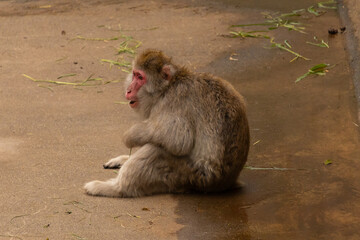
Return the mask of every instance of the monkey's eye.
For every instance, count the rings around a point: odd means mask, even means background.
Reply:
[[[138,77],[138,79],[143,80],[143,76],[139,74]]]

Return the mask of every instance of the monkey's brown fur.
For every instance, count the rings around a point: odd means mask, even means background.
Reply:
[[[246,162],[249,148],[249,130],[244,101],[241,95],[226,81],[208,74],[197,74],[189,72],[186,68],[177,66],[159,50],[146,50],[136,58],[133,68],[143,71],[146,75],[147,81],[137,93],[139,105],[135,110],[145,118],[142,122],[137,123],[125,132],[124,140],[127,148],[140,147],[132,156],[121,156],[111,160],[103,166],[108,167],[121,167],[118,176],[105,182],[95,181],[86,184],[85,188],[88,194],[117,197],[132,197],[169,192],[182,192],[192,190],[204,192],[222,191],[234,187],[240,172]],[[127,90],[133,80],[133,76],[129,76],[127,80]]]

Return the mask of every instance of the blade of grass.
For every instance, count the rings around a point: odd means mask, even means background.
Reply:
[[[86,79],[83,81],[79,83],[80,82],[65,82],[61,81],[47,80],[41,80],[35,79],[25,74],[21,74],[25,77],[35,82],[40,82],[53,84],[58,85],[63,85],[80,86],[89,86],[100,85],[98,84],[86,84],[87,82],[94,81],[101,81],[102,83],[102,78],[90,78],[94,75],[91,75]]]
[[[122,62],[112,60],[106,59],[101,59],[101,62],[109,63],[110,65],[110,67],[114,65],[122,67],[129,67],[127,68],[131,67],[131,63],[129,62],[124,61]]]
[[[155,26],[142,28],[136,29],[137,28],[132,28],[126,29],[122,28],[120,24],[118,25],[118,29],[113,29],[112,27],[104,25],[100,25],[97,27],[102,27],[107,29],[111,31],[121,32],[122,34],[122,32],[133,31],[149,31],[156,30],[160,28],[159,26]]]
[[[36,86],[40,87],[50,90],[51,92],[55,92],[54,91],[51,87],[39,84]]]
[[[120,37],[116,36],[117,37],[107,38],[89,38],[81,36],[77,36],[71,40],[81,39],[80,40],[96,41],[110,41],[119,40]]]
[[[80,236],[74,233],[71,234],[73,238],[80,240],[85,240],[86,238]]]
[[[261,30],[259,31],[250,31],[246,33],[251,33],[249,34],[253,33],[266,32],[270,32],[266,30]]]
[[[142,43],[142,42],[135,40],[132,39],[132,37],[128,37],[126,40],[121,43],[120,42],[120,47],[116,50],[118,50],[118,53],[116,54],[129,53],[134,55],[136,53],[136,49],[140,47]],[[129,45],[133,45],[136,44],[135,46],[131,46]]]
[[[305,9],[299,9],[297,10],[293,10],[293,11],[289,13],[285,13],[280,15],[280,18],[288,17],[297,16],[301,16],[301,13],[305,11]]]
[[[302,30],[305,30],[305,27],[301,27],[298,25],[302,25],[301,23],[297,22],[291,21],[288,19],[283,19],[284,17],[289,16],[298,16],[297,13],[284,14],[279,16],[274,16],[270,14],[266,13],[263,14],[266,19],[269,19],[265,22],[272,23],[273,26],[269,28],[269,30],[273,30],[278,28],[281,27],[287,28],[289,30],[294,30],[305,34],[307,33]]]
[[[265,38],[270,39],[270,37],[266,35],[254,34],[253,34],[249,32],[245,32],[239,31],[237,32],[231,32],[229,33],[233,35],[233,37],[240,37],[244,38],[248,37],[253,38]]]
[[[295,82],[296,83],[307,77],[309,74],[308,72],[303,75],[297,78]]]
[[[59,79],[67,77],[75,76],[78,74],[72,73],[70,74],[68,74],[62,75],[56,78]]]
[[[307,10],[303,9],[298,9],[300,10],[295,10],[289,13],[278,14],[262,13],[263,14],[265,19],[267,19],[266,21],[261,23],[239,24],[235,25],[231,25],[230,28],[240,27],[257,26],[269,26],[267,30],[274,30],[280,28],[278,27],[283,27],[288,29],[289,30],[293,30],[302,33],[306,34],[305,29],[306,28],[299,25],[303,25],[299,22],[291,21],[290,18],[296,16],[301,16],[301,14]]]
[[[272,43],[271,47],[275,47],[288,52],[296,56],[295,58],[290,61],[291,62],[299,58],[301,58],[308,61],[308,60],[312,60],[310,59],[305,57],[291,50],[285,46],[279,43],[276,43],[274,40],[274,38],[271,38],[270,42]]]
[[[316,15],[314,16],[319,16],[325,13],[324,11],[320,11],[316,10],[314,6],[311,6],[307,8],[307,11],[310,13]]]
[[[67,59],[69,57],[65,57],[61,58],[54,61],[59,62]]]
[[[285,45],[289,48],[292,48],[290,44],[289,44],[287,40],[284,40]]]
[[[268,23],[270,22],[266,23],[267,22],[263,23],[259,23],[251,24],[245,24],[233,25],[229,26],[232,28],[235,27],[239,27],[254,26],[262,26],[273,25],[273,23]]]
[[[328,42],[327,44],[323,39],[321,42],[322,43],[318,43],[308,42],[308,41],[305,43],[312,45],[320,47],[324,47],[329,48]]]
[[[329,5],[333,5],[335,4],[336,6],[336,1],[332,0],[325,2],[319,2],[318,5],[319,8],[332,9],[337,9],[337,7],[335,6],[327,6]]]

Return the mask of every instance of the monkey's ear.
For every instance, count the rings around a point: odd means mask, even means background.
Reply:
[[[172,65],[167,64],[162,67],[161,75],[164,80],[170,81],[173,77],[176,72],[176,70],[173,65]]]

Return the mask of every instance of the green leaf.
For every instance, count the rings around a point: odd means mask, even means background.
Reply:
[[[324,64],[324,63],[316,65],[309,69],[312,71],[316,72],[323,71],[327,66],[328,68],[329,64]]]
[[[301,76],[296,79],[295,82],[296,83],[303,79],[312,74],[315,75],[324,76],[326,73],[327,69],[329,66],[329,64],[325,64],[323,63],[314,66],[308,70],[308,72]]]
[[[332,164],[332,160],[330,159],[328,159],[324,161],[324,165],[328,165]]]

